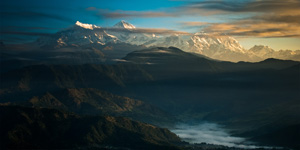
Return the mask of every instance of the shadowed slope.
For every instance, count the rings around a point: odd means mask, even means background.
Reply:
[[[40,109],[6,106],[0,106],[0,114],[1,126],[0,130],[1,136],[1,147],[4,148],[52,148],[67,148],[92,147],[107,147],[112,149],[115,147],[119,147],[137,149],[176,149],[175,147],[171,147],[171,143],[177,143],[181,141],[177,136],[166,129],[162,129],[151,125],[129,120],[129,119],[117,117],[108,117],[110,116],[103,117],[99,116],[91,117],[83,117],[68,113],[66,113],[52,109]]]

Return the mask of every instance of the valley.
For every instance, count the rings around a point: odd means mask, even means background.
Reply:
[[[131,52],[120,61],[112,64],[56,64],[44,62],[35,62],[29,65],[9,68],[1,73],[1,91],[0,98],[3,111],[10,107],[20,106],[40,109],[47,108],[56,109],[60,111],[70,112],[78,115],[126,117],[138,121],[169,129],[180,135],[189,131],[182,128],[180,133],[176,131],[177,124],[184,124],[188,126],[205,121],[210,122],[213,126],[220,125],[224,128],[207,128],[214,131],[221,136],[228,136],[238,143],[244,140],[255,143],[242,146],[236,143],[228,144],[220,142],[212,142],[202,137],[197,138],[196,143],[206,142],[210,144],[214,144],[240,148],[270,148],[275,147],[298,148],[299,134],[291,135],[300,131],[298,129],[300,115],[299,92],[300,74],[299,69],[300,63],[296,61],[272,59],[254,63],[242,62],[237,63],[214,60],[198,54],[185,52],[175,47],[155,47]],[[280,139],[282,134],[289,140],[277,144],[276,140]],[[206,134],[205,127],[200,125],[199,128],[203,129],[202,135]],[[192,142],[188,139],[182,138],[183,141]],[[274,139],[269,140],[270,134]],[[30,128],[25,132],[32,132]],[[19,60],[10,60],[11,63]],[[221,132],[226,129],[230,132]],[[214,137],[215,140],[222,137]],[[188,145],[183,147],[189,149]],[[216,148],[212,145],[211,149]]]
[[[0,135],[0,149],[80,149],[163,150],[208,150],[223,149],[227,150],[266,149],[295,150],[300,149],[300,50],[275,50],[270,47],[262,45],[255,45],[249,49],[244,48],[235,37],[225,33],[207,32],[202,31],[194,32],[186,32],[167,29],[141,28],[123,20],[112,26],[99,26],[78,21],[53,33],[41,34],[35,41],[20,43],[0,42]],[[101,13],[106,10],[97,10]],[[98,8],[89,8],[94,10]]]

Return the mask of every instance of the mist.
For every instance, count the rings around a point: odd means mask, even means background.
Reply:
[[[223,128],[222,126],[215,123],[205,122],[200,123],[191,125],[187,124],[180,124],[176,125],[175,129],[171,130],[173,132],[178,135],[181,139],[187,142],[195,144],[196,143],[204,143],[211,144],[222,145],[230,147],[245,148],[251,149],[258,148],[272,148],[270,147],[252,145],[255,143],[248,141],[247,140],[247,139],[240,137],[235,137],[231,135],[230,135],[229,131]]]

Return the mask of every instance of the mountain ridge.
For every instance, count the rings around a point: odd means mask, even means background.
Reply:
[[[68,46],[83,46],[93,44],[105,45],[111,43],[126,43],[134,45],[142,45],[148,47],[155,46],[153,47],[161,46],[166,47],[173,46],[185,50],[183,51],[198,53],[214,59],[237,62],[240,61],[247,61],[254,62],[263,60],[271,56],[275,58],[286,59],[300,60],[300,52],[294,51],[283,50],[279,52],[275,52],[274,50],[268,50],[274,54],[266,54],[256,46],[247,50],[241,46],[235,38],[225,35],[218,35],[199,32],[189,35],[171,34],[162,35],[155,33],[141,31],[133,25],[122,20],[112,27],[102,28],[95,25],[76,22],[76,26],[79,26],[83,29],[77,30],[77,28],[64,30],[49,38],[39,38],[38,43],[43,47],[54,47],[58,48]],[[120,29],[126,29],[124,30],[118,30]],[[130,32],[135,31],[137,32]]]
[[[194,120],[199,120],[215,122],[219,124],[230,125],[229,127],[237,127],[235,133],[240,134],[249,131],[253,133],[251,137],[260,135],[260,133],[254,133],[254,131],[264,127],[287,127],[297,121],[296,116],[291,118],[291,115],[299,114],[299,62],[288,60],[268,59],[264,61],[255,63],[243,62],[236,63],[212,60],[195,54],[189,53],[173,47],[155,47],[142,50],[138,50],[128,54],[123,60],[116,64],[99,64],[69,65],[65,64],[55,65],[42,65],[38,64],[4,72],[0,76],[1,80],[0,99],[2,103],[31,100],[35,105],[30,106],[42,107],[44,103],[54,106],[68,107],[64,105],[70,105],[87,110],[92,110],[90,106],[99,106],[103,102],[102,106],[107,106],[107,108],[116,108],[115,111],[125,110],[125,114],[120,114],[126,116],[127,106],[125,109],[116,101],[109,99],[100,100],[102,94],[98,94],[92,91],[80,91],[74,90],[69,98],[68,91],[58,94],[62,89],[85,88],[93,88],[99,90],[104,90],[115,94],[142,100],[157,107],[181,120],[188,122]],[[143,106],[140,110],[152,110],[151,107],[143,109]],[[99,98],[99,104],[94,102]],[[130,107],[135,105],[127,105]],[[284,121],[280,121],[283,117]]]
[[[122,117],[100,116],[79,116],[74,114],[61,111],[55,109],[37,108],[32,108],[16,106],[0,106],[0,110],[1,130],[0,128],[1,137],[0,144],[1,148],[18,149],[61,149],[70,148],[75,149],[87,147],[94,148],[112,149],[120,147],[134,149],[179,149],[174,144],[182,142],[177,135],[164,128],[159,128],[155,126],[135,121]]]
[[[156,125],[163,125],[172,124],[175,120],[175,118],[169,114],[163,111],[159,108],[139,100],[132,99],[132,98],[115,95],[107,92],[96,89],[90,88],[69,88],[54,92],[47,92],[40,96],[35,96],[24,102],[18,103],[27,106],[39,108],[51,108],[68,111],[69,112],[74,112],[78,114],[85,115],[102,115],[119,116],[128,117],[134,120],[150,123]]]

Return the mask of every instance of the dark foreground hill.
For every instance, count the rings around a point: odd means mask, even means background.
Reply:
[[[271,145],[275,145],[287,147],[290,147],[294,149],[300,149],[300,142],[299,144],[300,136],[300,124],[295,124],[297,125],[293,125],[278,129],[274,131],[258,136],[252,139],[254,141]]]
[[[105,97],[103,103],[94,102],[103,94],[97,94],[93,91],[85,90],[74,90],[73,96],[66,96],[69,92],[58,92],[68,89],[90,88],[107,91],[115,94],[138,99],[157,107],[174,116],[179,120],[187,122],[200,121],[207,121],[224,125],[236,135],[256,139],[263,145],[271,134],[280,138],[282,129],[290,133],[297,132],[293,126],[298,125],[300,116],[300,63],[295,61],[268,59],[262,62],[252,63],[243,62],[235,63],[218,61],[185,52],[173,47],[167,48],[158,47],[132,52],[122,59],[122,63],[106,65],[102,64],[66,65],[36,65],[24,67],[17,67],[18,69],[2,72],[0,76],[1,80],[0,99],[1,103],[21,101],[26,102],[30,101],[31,105],[42,107],[47,100],[53,100],[54,105],[62,103],[66,110],[75,112],[80,110],[84,114],[94,113],[95,108],[100,112],[104,112],[113,107],[115,113],[119,110],[124,110],[121,115],[138,118],[140,110],[147,112],[154,112],[151,107],[136,107],[135,102],[133,111],[129,111],[120,106],[118,101],[106,101]],[[297,142],[299,138],[292,138],[292,134],[284,136],[291,142],[285,144],[277,142],[275,138],[265,144],[287,147],[295,147],[289,144]],[[159,118],[164,113],[149,113]],[[77,95],[83,95],[79,100]],[[131,112],[133,116],[126,115]]]
[[[39,108],[51,108],[71,112],[82,115],[100,115],[119,116],[128,117],[132,119],[153,124],[163,126],[169,125],[175,121],[174,117],[163,111],[159,108],[142,101],[133,99],[126,97],[116,95],[96,89],[90,88],[68,88],[52,92],[46,92],[45,94],[33,96],[33,97],[25,101],[13,102],[14,103],[9,102],[5,104],[10,105],[20,105]]]
[[[10,149],[56,149],[85,148],[92,147],[102,149],[114,149],[119,147],[133,149],[178,149],[172,144],[181,142],[179,138],[173,133],[166,129],[159,128],[152,125],[129,120],[121,117],[99,116],[90,117],[88,116],[80,116],[52,109],[44,109],[28,108],[16,106],[0,106],[0,131],[1,137],[0,144],[3,149],[9,148]]]

